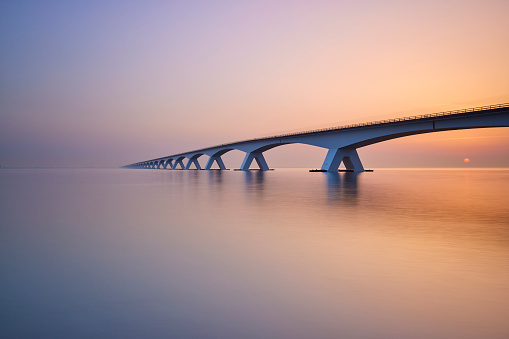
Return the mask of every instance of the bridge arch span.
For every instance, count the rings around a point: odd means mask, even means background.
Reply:
[[[216,150],[211,151],[213,152],[208,152],[209,158],[206,164],[205,169],[207,170],[211,170],[214,163],[218,165],[220,170],[224,170],[227,168],[226,167],[221,157],[223,155],[233,150],[237,150],[235,148],[231,148],[227,147],[222,149]]]
[[[263,152],[279,146],[290,144],[304,144],[329,149],[321,168],[325,171],[337,171],[340,163],[344,162],[347,169],[355,171],[363,171],[364,169],[357,153],[356,149],[377,143],[406,136],[445,131],[476,128],[509,127],[509,104],[500,104],[498,105],[486,106],[431,114],[364,123],[331,128],[279,135],[271,137],[254,139],[225,144],[147,161],[142,163],[151,168],[165,166],[170,163],[170,159],[175,159],[172,170],[179,166],[183,169],[189,169],[193,163],[200,169],[198,158],[204,154],[209,156],[205,169],[210,169],[215,161],[221,169],[226,169],[220,157],[231,150],[239,150],[246,153],[240,169],[248,171],[252,162],[256,161],[261,170],[268,170],[269,168],[263,156]],[[189,160],[186,167],[183,162],[187,157]],[[125,167],[135,167],[133,164]]]
[[[176,157],[173,169],[177,169],[178,165],[183,171],[185,168],[185,166],[183,162],[186,157],[184,156],[179,156],[177,157]]]
[[[200,152],[198,153],[196,153],[190,156],[185,168],[187,170],[191,169],[191,165],[193,165],[194,164],[197,170],[201,170],[201,166],[198,160],[198,158],[205,154]]]
[[[357,135],[355,140],[349,140],[349,144],[345,145],[341,147],[354,148],[359,148],[394,139],[415,135],[448,131],[485,128],[504,127],[509,127],[509,122],[501,121],[498,116],[485,116],[481,119],[477,118],[474,119],[470,118],[456,119],[453,121],[431,121],[419,124],[414,126],[408,130],[381,130],[371,132],[372,136],[366,135]]]

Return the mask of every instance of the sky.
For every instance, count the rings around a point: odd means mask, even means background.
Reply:
[[[374,1],[276,1],[4,1],[0,3],[0,164],[5,167],[114,167],[223,143],[275,134],[485,105],[509,102],[509,0]],[[358,149],[365,168],[392,167],[509,167],[509,127],[444,132],[401,138]],[[310,146],[288,145],[265,152],[270,167],[320,167],[327,150]],[[227,167],[239,168],[243,155],[239,150],[224,155]]]

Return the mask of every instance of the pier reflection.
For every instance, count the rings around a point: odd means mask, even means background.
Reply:
[[[245,171],[245,176],[246,190],[249,192],[262,192],[264,188],[265,171]]]
[[[350,204],[357,204],[358,192],[359,194],[358,185],[359,177],[362,173],[349,172],[341,173],[326,172],[325,174],[327,178],[327,192],[328,202],[330,203],[335,202],[333,203],[340,202]]]
[[[208,174],[209,184],[213,185],[218,186],[220,187],[224,180],[223,173],[223,171],[219,170],[209,170],[211,171],[206,171]]]

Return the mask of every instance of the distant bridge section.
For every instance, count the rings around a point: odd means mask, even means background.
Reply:
[[[209,156],[205,169],[210,170],[215,162],[222,171],[226,168],[221,156],[232,150],[239,150],[247,153],[239,169],[246,171],[255,160],[260,170],[270,170],[262,153],[278,146],[290,144],[305,144],[329,149],[321,167],[321,171],[337,172],[340,165],[343,162],[347,170],[362,172],[364,168],[357,152],[358,148],[393,139],[412,135],[453,130],[479,128],[502,127],[509,127],[509,103],[436,113],[347,125],[315,130],[277,135],[228,143],[130,164],[122,167],[129,168],[162,169],[177,169],[188,170],[192,168],[202,169],[198,160],[202,156]]]

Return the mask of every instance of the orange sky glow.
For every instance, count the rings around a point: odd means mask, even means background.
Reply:
[[[274,134],[471,107],[509,102],[509,46],[507,42],[509,1],[453,1],[321,1],[199,2],[138,3],[125,6],[120,2],[71,4],[63,1],[44,5],[34,1],[28,7],[14,2],[2,5],[0,46],[4,52],[0,58],[1,83],[0,102],[0,164],[7,166],[116,166],[227,142]],[[468,165],[483,167],[509,167],[509,127],[436,133],[403,138],[359,149],[365,167],[463,167],[462,158],[476,159]],[[266,156],[271,167],[320,167],[325,150],[304,146],[293,145],[270,150]],[[239,156],[231,153],[231,167],[236,167]]]

